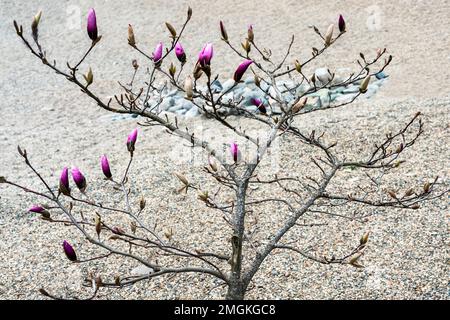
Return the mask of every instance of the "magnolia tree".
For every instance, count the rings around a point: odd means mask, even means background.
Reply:
[[[107,156],[101,157],[101,167],[105,176],[118,192],[117,197],[123,196],[124,208],[102,203],[89,195],[88,183],[79,168],[63,168],[58,185],[53,181],[46,181],[31,163],[26,150],[18,148],[19,153],[44,186],[44,191],[35,190],[1,177],[0,182],[34,194],[44,201],[28,210],[39,214],[47,222],[69,225],[82,234],[86,241],[104,251],[100,256],[85,257],[65,239],[62,246],[69,261],[81,263],[115,255],[134,260],[143,265],[147,271],[139,275],[119,274],[112,279],[102,278],[98,275],[90,275],[87,282],[92,288],[91,300],[102,287],[121,288],[164,275],[187,273],[201,273],[218,279],[219,285],[227,287],[226,299],[243,299],[252,280],[264,261],[277,250],[288,250],[321,264],[345,264],[362,268],[360,261],[370,234],[364,234],[354,248],[341,256],[326,257],[298,247],[298,244],[283,241],[289,231],[303,225],[298,221],[309,213],[320,212],[326,216],[347,218],[342,210],[349,205],[411,209],[418,209],[421,202],[439,197],[445,192],[437,178],[420,186],[395,190],[383,185],[380,176],[399,167],[402,153],[413,146],[424,130],[418,113],[374,144],[369,154],[355,154],[350,159],[336,151],[337,142],[325,140],[324,133],[307,132],[296,126],[296,120],[306,114],[343,107],[366,93],[371,78],[384,70],[392,60],[392,56],[387,56],[386,49],[379,49],[370,59],[360,54],[358,71],[338,80],[330,70],[326,80],[305,74],[304,67],[311,64],[346,33],[346,25],[343,17],[339,16],[336,26],[330,25],[325,32],[313,27],[322,44],[320,48],[312,48],[312,55],[303,62],[290,58],[294,35],[279,61],[275,61],[270,50],[258,46],[252,25],[248,27],[248,34],[240,46],[235,46],[230,40],[223,22],[219,24],[221,39],[242,61],[234,73],[232,86],[219,92],[213,86],[214,79],[213,44],[206,44],[199,54],[193,70],[182,69],[190,57],[184,50],[181,41],[193,13],[190,7],[184,22],[179,29],[166,22],[170,37],[170,44],[159,43],[151,56],[139,48],[131,25],[128,26],[128,45],[142,55],[148,66],[148,81],[139,86],[133,81],[139,67],[134,59],[133,80],[128,85],[121,85],[123,92],[106,101],[90,89],[94,78],[91,68],[83,75],[79,71],[85,60],[102,38],[98,33],[95,11],[90,9],[87,19],[87,32],[91,42],[82,58],[75,64],[59,65],[47,56],[38,34],[41,11],[34,17],[31,27],[31,40],[20,24],[14,21],[16,33],[33,55],[47,67],[78,87],[100,107],[110,112],[140,116],[142,126],[162,126],[170,134],[185,140],[193,147],[201,149],[209,157],[203,171],[217,186],[218,190],[214,195],[203,190],[180,173],[174,173],[182,185],[181,191],[197,191],[199,200],[212,210],[217,210],[228,225],[230,243],[228,247],[199,250],[197,242],[190,247],[181,247],[171,240],[170,234],[163,234],[147,224],[142,214],[145,210],[145,200],[141,199],[135,208],[130,197],[129,174],[138,137],[137,128],[129,135],[126,145],[129,152],[129,162],[123,175],[119,178],[112,176]],[[190,128],[180,128],[176,115],[162,112],[158,107],[165,99],[164,91],[169,84],[200,110],[210,122],[231,133],[252,147],[244,152],[241,144],[233,142],[222,148],[214,147],[211,141],[197,137]],[[317,173],[306,177],[273,175],[270,179],[261,179],[261,162],[267,155],[277,139],[282,136],[291,136],[304,146],[318,152],[310,161]],[[260,217],[271,214],[259,209],[269,202],[283,207],[288,213],[277,230],[261,241],[253,241],[252,235],[257,219],[249,223],[248,214],[256,212]],[[317,107],[311,106],[312,95],[322,89],[330,89],[353,84],[359,86],[359,90],[350,101]],[[265,99],[252,99],[253,109],[244,106],[241,99],[227,98],[227,94],[240,85],[246,85],[242,80],[245,73],[254,76],[254,83]],[[350,193],[339,188],[328,188],[338,173],[351,167],[351,172],[363,171],[367,179],[367,183]],[[265,135],[253,136],[229,119],[231,113],[256,123]],[[131,221],[128,228],[117,227],[114,218],[121,214]],[[254,186],[267,186],[267,192],[254,196],[249,190]],[[224,190],[233,194],[233,201],[221,202],[218,196]],[[59,298],[43,288],[40,293],[52,298]],[[282,191],[280,196],[270,193],[276,187]],[[287,77],[294,85],[281,85]],[[147,257],[171,257],[165,261]],[[208,237],[204,237],[203,247],[208,247]],[[150,99],[157,100],[156,106],[150,103]],[[167,62],[179,60],[179,65]],[[75,185],[69,183],[69,173]],[[298,94],[300,85],[305,89]]]

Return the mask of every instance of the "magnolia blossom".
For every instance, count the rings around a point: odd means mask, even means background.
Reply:
[[[73,248],[65,239],[63,242],[63,249],[65,254],[70,261],[75,261],[77,260],[77,256],[74,249]]]
[[[130,133],[127,139],[127,148],[129,152],[133,152],[135,149],[135,145],[137,138],[138,133],[138,129],[136,128]]]
[[[205,45],[199,55],[199,60],[198,58],[199,63],[203,66],[205,65],[209,65],[213,56],[213,47],[211,43],[209,43]]]
[[[63,194],[68,196],[69,195],[70,195],[69,179],[68,174],[68,168],[66,167],[64,167],[61,173],[59,183],[59,191]]]
[[[93,41],[97,40],[98,36],[98,32],[96,18],[95,10],[92,8],[91,8],[88,13],[87,24],[87,30],[89,38]]]
[[[180,42],[177,42],[176,46],[175,47],[175,53],[178,59],[181,63],[185,63],[186,61],[186,55],[184,50]]]
[[[245,73],[248,68],[253,62],[252,60],[246,60],[240,64],[236,70],[234,74],[234,81],[239,82],[242,78],[243,74]]]
[[[109,162],[106,155],[102,155],[101,158],[101,166],[103,173],[107,179],[111,179],[112,176],[110,168]]]
[[[71,171],[72,175],[72,177],[76,185],[82,193],[83,192],[84,192],[86,188],[86,180],[84,176],[81,172],[77,167],[73,167]]]
[[[156,47],[154,52],[153,53],[153,60],[156,64],[162,58],[163,46],[162,42],[160,42]]]

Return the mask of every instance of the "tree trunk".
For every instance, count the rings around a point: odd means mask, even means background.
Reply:
[[[234,227],[233,235],[231,240],[232,244],[231,270],[230,281],[226,298],[228,300],[241,300],[244,298],[246,286],[244,284],[241,277],[242,273],[242,246],[244,231],[245,209],[246,193],[248,185],[247,181],[245,181],[238,185],[238,189],[236,193],[236,205],[234,213],[234,219],[233,223]]]
[[[241,281],[231,281],[226,295],[226,300],[243,300],[245,295],[245,291],[246,291],[245,287]]]

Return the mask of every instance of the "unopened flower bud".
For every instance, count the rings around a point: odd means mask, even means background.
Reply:
[[[101,218],[98,216],[96,216],[95,219],[95,229],[98,236],[100,236],[102,226],[101,225]]]
[[[137,227],[136,222],[132,221],[130,223],[130,228],[133,234],[135,234],[137,229]]]
[[[35,40],[36,40],[38,36],[38,27],[42,13],[42,11],[39,11],[33,18],[32,25],[31,23],[32,35]]]
[[[217,172],[218,169],[217,164],[213,157],[210,155],[208,158],[208,162],[211,169],[215,172]]]
[[[204,202],[207,202],[208,200],[209,194],[208,196],[208,191],[203,191],[199,190],[198,193],[198,198]]]
[[[95,10],[92,8],[91,8],[88,13],[87,24],[87,32],[89,37],[92,41],[96,41],[98,38],[98,32],[96,18]]]
[[[128,41],[129,45],[133,46],[134,48],[136,45],[136,44],[134,32],[132,27],[130,23],[128,26]]]
[[[222,38],[224,41],[228,42],[228,35],[226,31],[225,27],[222,21],[220,21],[220,30]]]
[[[292,111],[294,114],[298,112],[306,105],[307,101],[307,97],[303,97],[292,107]]]
[[[72,177],[76,185],[82,193],[83,192],[84,192],[86,188],[86,180],[84,176],[81,172],[77,167],[73,167],[71,171],[72,175]]]
[[[360,87],[359,89],[361,93],[366,93],[367,91],[368,86],[370,81],[370,75],[368,76],[361,82]]]
[[[253,42],[254,38],[253,26],[250,24],[248,28],[247,37],[247,38],[249,42]]]
[[[42,213],[47,210],[43,207],[38,205],[35,205],[28,209],[29,212],[40,213]]]
[[[199,55],[198,61],[202,67],[206,65],[210,65],[212,57],[213,57],[213,47],[211,43],[207,43],[203,48]]]
[[[75,261],[77,260],[77,256],[74,249],[73,248],[65,239],[63,242],[63,249],[65,254],[70,261]]]
[[[234,142],[230,144],[230,152],[235,163],[238,162],[240,154],[240,151],[237,144]]]
[[[295,60],[295,68],[297,72],[301,73],[301,65],[299,61],[297,60]]]
[[[137,138],[138,133],[138,129],[136,128],[128,135],[127,142],[127,148],[130,153],[133,153],[135,149],[135,145]]]
[[[111,230],[114,234],[119,235],[124,235],[125,233],[125,232],[122,228],[118,227],[113,227]]]
[[[103,173],[107,179],[111,179],[112,176],[108,159],[107,159],[106,155],[102,155],[101,160],[101,168]]]
[[[142,196],[140,200],[139,207],[140,205],[140,211],[144,210],[144,209],[146,205],[146,201],[144,197]]]
[[[405,193],[404,197],[408,197],[412,195],[414,192],[415,191],[411,188],[412,189],[407,190]]]
[[[87,87],[93,83],[93,73],[91,68],[89,66],[88,72],[84,75],[83,76],[86,82],[86,87]]]
[[[153,56],[153,60],[156,65],[158,65],[159,62],[162,57],[163,49],[163,45],[161,41],[156,47],[155,50],[152,55]]]
[[[189,184],[189,182],[185,176],[177,172],[174,172],[174,175],[186,186],[190,185]]]
[[[193,74],[195,80],[197,80],[201,77],[203,73],[203,69],[200,63],[197,63],[195,66]]]
[[[392,198],[397,199],[396,193],[394,191],[390,190],[388,190],[388,193]]]
[[[369,232],[367,232],[361,237],[360,242],[360,244],[363,245],[367,243],[369,236]]]
[[[173,234],[173,230],[171,227],[170,229],[166,229],[164,232],[165,237],[170,241],[172,239],[174,232]]]
[[[176,46],[175,47],[175,53],[178,60],[183,64],[186,62],[186,55],[184,50],[180,42],[177,42]]]
[[[253,62],[252,60],[246,60],[240,64],[236,70],[233,78],[235,82],[239,82],[242,78],[242,77],[248,68]]]
[[[64,195],[68,196],[70,195],[70,191],[68,173],[68,168],[66,167],[64,167],[61,173],[59,183],[59,191]]]
[[[186,93],[186,99],[191,100],[193,99],[193,81],[191,76],[189,75],[185,78],[184,89]]]
[[[331,24],[328,28],[325,35],[324,40],[325,38],[325,45],[328,46],[332,43],[333,32],[334,30],[334,24]]]
[[[137,70],[139,67],[138,63],[136,59],[133,59],[132,61],[132,65],[135,70]]]
[[[346,31],[346,24],[344,19],[342,15],[340,15],[338,20],[338,24],[339,30],[341,33]]]
[[[359,253],[355,255],[350,259],[349,263],[354,266],[356,267],[360,267],[362,266],[357,263],[357,262],[362,255],[363,254]]]
[[[241,43],[242,47],[246,52],[248,54],[251,50],[251,45],[249,41],[248,40],[247,38],[246,41],[243,43]]]
[[[259,111],[263,114],[266,114],[267,112],[266,107],[264,105],[262,100],[258,98],[252,98],[251,100],[251,104],[257,107]]]
[[[169,68],[169,73],[172,78],[174,77],[176,72],[176,68],[174,64],[172,62]]]
[[[259,87],[260,87],[261,83],[260,77],[255,74],[254,77],[254,81],[256,86]]]
[[[175,38],[177,34],[176,30],[175,29],[170,23],[166,22],[166,24],[165,22],[166,26],[170,33],[172,38]]]

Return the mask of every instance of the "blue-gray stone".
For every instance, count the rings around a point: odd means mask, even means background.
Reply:
[[[351,85],[349,86],[341,92],[344,94],[357,93],[359,92],[359,87],[357,86]]]
[[[180,101],[177,103],[181,104],[182,108],[186,110],[190,110],[194,105],[190,100],[184,99],[182,100],[184,101]]]
[[[200,115],[200,113],[197,106],[193,105],[184,115],[185,117],[190,118],[195,117]]]
[[[380,72],[379,72],[376,74],[375,75],[376,78],[380,80],[381,79],[387,78],[388,76],[382,71]]]
[[[170,98],[165,98],[161,104],[159,105],[159,109],[163,111],[166,111],[175,105],[175,99],[172,97],[168,97]]]
[[[214,80],[211,84],[211,88],[215,94],[216,93],[221,92],[223,90],[223,86],[222,85],[218,79]]]
[[[168,109],[166,110],[169,112],[175,112],[180,110],[184,110],[181,104],[176,104],[178,105],[175,105],[171,107]]]
[[[223,90],[223,91],[227,91],[228,90],[235,84],[235,81],[232,79],[230,79],[226,81],[222,84]]]

